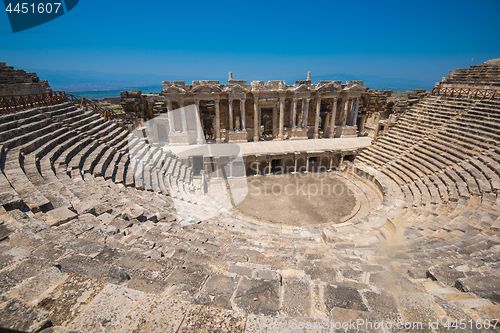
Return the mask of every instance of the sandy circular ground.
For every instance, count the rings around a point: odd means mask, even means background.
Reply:
[[[310,173],[308,174],[280,175],[261,177],[252,177],[248,179],[248,196],[237,207],[244,213],[254,217],[272,222],[300,226],[309,226],[327,223],[339,223],[341,218],[351,213],[356,203],[356,199],[352,192],[343,180],[333,173]]]

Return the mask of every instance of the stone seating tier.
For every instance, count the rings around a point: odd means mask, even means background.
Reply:
[[[196,331],[196,327],[224,332],[287,331],[295,319],[314,321],[361,317],[395,322],[400,314],[405,320],[436,321],[438,317],[470,320],[489,319],[497,304],[499,206],[500,153],[493,148],[473,151],[476,136],[450,142],[442,128],[437,134],[425,132],[425,124],[436,130],[436,119],[413,128],[407,124],[391,129],[388,135],[361,154],[351,166],[347,161],[346,177],[356,168],[366,171],[367,183],[383,192],[383,203],[368,215],[336,225],[301,227],[279,225],[250,218],[236,211],[223,211],[219,216],[194,224],[178,222],[172,199],[177,198],[187,205],[178,207],[194,221],[207,209],[214,209],[191,183],[193,170],[174,157],[149,147],[144,140],[128,141],[128,132],[87,112],[65,105],[46,110],[28,111],[21,131],[3,136],[0,160],[0,234],[1,262],[0,324],[11,328],[34,331],[53,325],[76,331]],[[439,104],[454,124],[453,114],[468,112],[466,100],[431,97],[426,103]],[[24,206],[26,196],[34,189],[42,193],[52,207],[30,210]],[[471,117],[483,132],[495,127],[481,125],[482,119]],[[15,130],[18,126],[4,125],[0,133]],[[463,107],[459,113],[451,107],[461,103]],[[377,167],[380,171],[375,177],[370,176]]]

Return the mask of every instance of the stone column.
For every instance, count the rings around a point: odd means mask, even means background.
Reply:
[[[307,154],[306,159],[306,168],[304,173],[308,173],[309,171],[308,172],[309,166],[309,157]]]
[[[260,123],[258,114],[259,114],[258,98],[259,97],[254,95],[254,142],[258,142],[259,141],[260,131]]]
[[[296,123],[297,107],[297,102],[298,102],[297,98],[294,98],[293,100],[293,104],[292,121],[292,126],[295,130],[296,126],[297,128]]]
[[[296,174],[297,172],[297,153],[294,153],[294,172],[292,173]]]
[[[363,133],[364,131],[367,116],[365,115],[364,114],[361,118],[360,123],[360,127],[359,125],[358,131],[359,133]]]
[[[271,171],[271,162],[272,160],[270,156],[268,156],[268,170],[267,175],[271,175],[272,174]]]
[[[334,156],[333,152],[330,152],[330,157],[329,170],[327,171],[332,171],[333,157]]]
[[[352,126],[353,119],[354,113],[355,98],[353,98],[350,105],[350,109],[348,125],[351,126]]]
[[[320,116],[321,102],[321,98],[318,98],[317,101],[316,114],[315,118],[314,135],[314,139],[318,139],[319,137],[319,122]]]
[[[340,170],[342,164],[344,159],[344,154],[342,154],[340,160],[339,161],[338,170]]]
[[[277,128],[278,126],[279,128],[279,123],[277,127],[277,123],[279,122],[277,114],[277,107],[275,104],[273,107],[273,114],[272,131],[272,135],[273,139],[277,137],[277,132],[276,134]]]
[[[279,123],[279,129],[278,138],[279,140],[283,140],[284,135],[283,130],[284,132],[284,122],[285,104],[285,98],[283,97],[284,98],[280,98],[280,104]]]
[[[246,98],[245,100],[244,98],[240,100],[241,106],[241,130],[245,130],[246,128],[246,121],[245,108],[245,104]]]
[[[348,110],[349,106],[349,99],[347,96],[346,99],[344,107],[342,114],[342,119],[341,117],[342,125],[347,125],[346,120]]]
[[[308,114],[309,108],[310,98],[307,98],[305,104],[305,110],[303,127],[307,127],[308,125]]]
[[[228,103],[229,111],[229,131],[233,131],[234,124],[233,117],[233,99],[230,98]]]
[[[172,106],[172,102],[169,98],[169,100],[167,100],[167,113],[169,125],[169,132],[175,132],[174,120]]]
[[[220,142],[221,141],[220,136],[220,101],[219,99],[215,99],[215,109],[216,113],[215,118],[215,138],[216,142]]]
[[[302,106],[300,114],[298,115],[297,124],[298,127],[303,127],[304,112],[305,106],[305,101],[306,100],[302,99]]]
[[[258,176],[259,174],[259,170],[260,164],[259,166],[259,162],[256,158],[255,162],[256,168],[255,172],[256,170],[255,176]]]
[[[348,125],[351,126],[352,126],[352,118],[354,114],[354,108],[355,102],[355,98],[352,98],[351,101],[349,111],[350,112],[349,115],[349,121]]]
[[[357,123],[358,112],[359,110],[360,98],[357,98],[356,100],[356,104],[354,114],[352,125],[353,126],[355,126]]]
[[[330,126],[331,120],[330,122],[331,117],[331,113],[328,113],[325,118],[323,126],[323,137],[328,138],[330,134]]]
[[[182,98],[179,103],[181,108],[181,119],[182,127],[181,132],[187,132],[187,124],[185,112],[184,107],[184,101]]]
[[[201,115],[200,104],[200,100],[197,99],[195,100],[197,113],[198,114],[197,125],[197,144],[203,144],[204,135],[203,130],[203,128],[201,122]]]
[[[330,126],[329,137],[332,138],[334,137],[335,131],[335,123],[337,108],[337,98],[334,98],[333,108],[332,109],[330,122]]]

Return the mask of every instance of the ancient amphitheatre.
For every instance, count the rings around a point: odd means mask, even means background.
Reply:
[[[0,64],[0,96],[2,111],[0,118],[0,289],[0,327],[27,332],[326,332],[346,331],[389,332],[445,331],[462,332],[481,331],[496,324],[500,314],[500,205],[497,198],[500,182],[500,59],[450,72],[430,93],[424,93],[395,113],[388,114],[385,94],[369,90],[359,81],[321,81],[314,85],[310,77],[287,86],[283,81],[251,82],[229,79],[226,85],[216,81],[164,82],[161,97],[126,91],[122,95],[123,115],[115,115],[86,100],[61,92],[54,92],[35,75]],[[307,220],[304,224],[273,222],[207,199],[213,190],[205,184],[213,179],[217,194],[227,187],[217,182],[235,178],[239,169],[248,181],[317,174],[335,175],[351,190],[352,199],[337,220],[319,224]],[[206,145],[209,151],[226,142],[239,146],[243,162],[228,168],[225,154],[186,156],[173,153],[178,144]],[[181,109],[194,104],[198,120],[190,123]],[[335,207],[337,200],[321,200],[318,210]],[[164,115],[150,127],[145,120]],[[341,327],[351,321],[359,326]]]

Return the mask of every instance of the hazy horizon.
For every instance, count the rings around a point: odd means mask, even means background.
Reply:
[[[128,0],[103,2],[94,0],[80,2],[73,10],[50,22],[22,32],[12,33],[6,12],[0,20],[0,60],[16,68],[37,72],[42,79],[57,87],[96,89],[104,87],[113,88],[115,84],[143,85],[160,84],[162,80],[181,80],[204,79],[227,80],[228,71],[234,72],[234,79],[255,80],[284,80],[288,83],[293,80],[305,78],[308,71],[312,72],[313,80],[341,75],[363,79],[369,87],[431,88],[452,70],[467,67],[471,64],[480,64],[487,60],[500,57],[500,19],[500,1],[493,0],[441,2],[431,1],[412,2],[388,1],[381,2],[363,1],[318,1],[306,3],[299,1],[258,1],[250,3],[225,1],[211,2],[174,2],[158,1],[143,3]],[[90,75],[71,75],[74,71],[102,73],[102,77]],[[154,77],[155,81],[139,79],[140,75]]]

